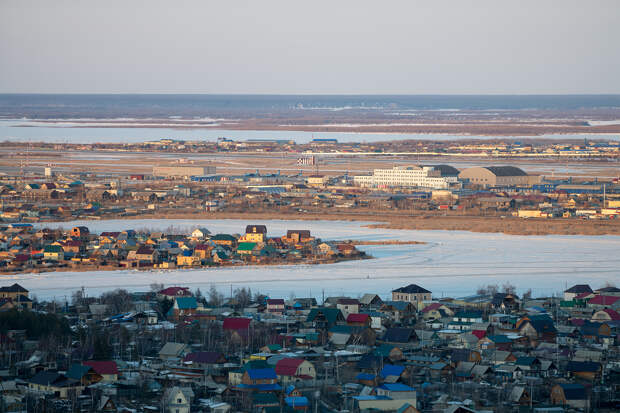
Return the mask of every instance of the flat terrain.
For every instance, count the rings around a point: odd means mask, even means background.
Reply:
[[[373,222],[266,220],[247,214],[239,220],[212,219],[148,220],[144,219],[99,221],[83,221],[37,224],[43,226],[69,228],[76,225],[86,225],[94,232],[117,230],[121,228],[164,230],[169,227],[190,229],[204,226],[214,233],[233,233],[242,231],[248,223],[265,224],[272,235],[282,234],[291,229],[309,229],[313,235],[322,239],[333,239],[367,241],[419,241],[423,243],[408,245],[391,244],[379,245],[358,245],[359,249],[374,257],[370,260],[350,261],[321,265],[244,266],[189,270],[137,271],[133,270],[74,272],[0,275],[5,285],[18,282],[40,298],[61,298],[84,285],[89,296],[120,287],[133,291],[144,291],[153,282],[201,288],[205,292],[213,283],[223,294],[241,286],[250,287],[253,292],[268,292],[274,297],[287,297],[292,293],[299,297],[335,296],[347,295],[355,297],[370,290],[384,297],[389,297],[392,289],[412,283],[423,285],[439,297],[447,295],[457,297],[473,294],[479,286],[509,282],[515,285],[520,295],[531,287],[535,296],[550,296],[584,280],[588,281],[593,288],[599,288],[607,282],[617,281],[620,257],[617,253],[620,247],[620,236],[520,236],[460,231],[418,231],[367,227]]]
[[[369,226],[373,228],[402,229],[412,230],[433,230],[466,231],[482,233],[500,233],[514,235],[620,235],[620,220],[602,220],[558,219],[526,219],[511,217],[502,218],[495,216],[458,216],[420,215],[414,216],[395,213],[350,213],[344,212],[340,213],[323,211],[314,213],[310,212],[288,214],[276,213],[250,213],[208,212],[192,214],[170,214],[149,216],[148,219],[240,219],[252,221],[265,220],[306,220],[310,221],[319,220],[377,222]]]
[[[135,152],[93,151],[47,151],[37,150],[27,153],[28,170],[42,173],[44,168],[51,164],[55,171],[64,172],[92,172],[110,174],[151,174],[153,166],[174,165],[216,166],[219,173],[230,175],[254,172],[258,169],[262,173],[274,173],[278,171],[285,175],[297,174],[301,171],[306,175],[316,172],[315,166],[297,166],[298,153],[218,153],[220,154]],[[390,168],[397,165],[426,164],[448,164],[460,169],[476,166],[495,165],[512,165],[520,167],[528,173],[549,176],[597,177],[608,178],[620,176],[620,162],[602,160],[516,159],[510,158],[478,157],[424,156],[408,155],[396,156],[374,155],[328,155],[319,157],[318,172],[327,175],[341,175],[346,172],[350,175],[367,173],[376,168]],[[13,174],[18,173],[21,161],[25,161],[26,157],[23,145],[4,145],[0,150],[0,173]],[[179,164],[177,160],[183,160],[184,164]]]

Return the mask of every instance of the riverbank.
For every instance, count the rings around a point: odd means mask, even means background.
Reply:
[[[12,270],[0,270],[0,275],[35,274],[41,274],[59,272],[70,272],[113,271],[125,270],[146,271],[192,270],[204,270],[220,268],[250,267],[257,266],[283,266],[331,264],[348,261],[373,259],[374,257],[363,252],[357,254],[346,256],[334,256],[334,257],[303,259],[291,261],[281,260],[268,260],[253,262],[239,262],[223,263],[215,265],[177,266],[163,267],[151,266],[128,268],[120,266],[110,265],[80,264],[69,264],[65,266],[53,267],[47,267],[23,268],[18,271]],[[359,245],[379,245],[377,244],[356,244]],[[357,245],[351,242],[350,245]]]
[[[536,218],[524,219],[507,216],[503,218],[499,216],[414,215],[416,216],[393,213],[344,213],[322,211],[318,212],[290,213],[271,213],[267,212],[255,213],[203,212],[192,214],[160,214],[126,217],[126,219],[239,219],[255,221],[260,220],[306,220],[357,221],[372,222],[368,227],[375,228],[423,230],[466,231],[480,233],[501,233],[509,235],[620,235],[620,220],[588,220],[572,218],[566,218],[540,219]]]

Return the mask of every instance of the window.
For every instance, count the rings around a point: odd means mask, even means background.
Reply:
[[[182,399],[180,398],[178,398],[177,401],[177,403],[181,404],[182,403]]]

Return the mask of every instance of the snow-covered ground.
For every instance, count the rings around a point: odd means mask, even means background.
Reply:
[[[41,299],[64,299],[70,297],[71,292],[84,286],[88,295],[97,295],[104,291],[121,287],[133,291],[146,291],[153,282],[169,285],[184,285],[205,291],[213,284],[226,294],[231,288],[250,287],[253,292],[260,291],[274,297],[288,298],[293,293],[296,297],[342,295],[357,296],[367,292],[377,293],[387,299],[392,289],[411,283],[416,283],[432,291],[435,297],[472,295],[480,285],[511,283],[517,286],[519,294],[531,288],[536,296],[556,294],[575,283],[589,283],[593,287],[601,287],[607,282],[620,283],[620,236],[515,236],[499,234],[485,234],[456,231],[415,231],[366,228],[364,223],[325,221],[272,221],[250,222],[267,225],[269,236],[281,236],[289,229],[310,229],[313,235],[327,240],[344,239],[371,240],[413,240],[427,242],[421,245],[363,246],[359,247],[376,258],[371,260],[351,261],[325,265],[267,266],[159,271],[107,271],[1,275],[0,286],[18,282]],[[86,225],[94,232],[129,229],[163,230],[171,226],[189,230],[198,226],[205,226],[213,233],[242,233],[249,222],[238,220],[115,220],[70,222],[44,225],[68,228],[77,225]]]

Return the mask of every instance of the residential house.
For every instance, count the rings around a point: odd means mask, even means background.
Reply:
[[[198,303],[195,297],[178,297],[174,299],[173,307],[170,310],[170,314],[176,319],[183,317],[193,316],[198,310]]]
[[[587,306],[596,310],[599,309],[612,308],[610,309],[620,310],[620,296],[597,295],[587,301]]]
[[[267,229],[265,225],[247,225],[245,233],[240,239],[241,242],[264,243],[266,240]]]
[[[67,378],[72,379],[78,381],[81,385],[86,386],[100,382],[104,378],[96,372],[92,367],[84,364],[73,363],[70,367],[66,374]]]
[[[248,338],[249,334],[249,330],[251,322],[251,318],[233,317],[226,317],[223,322],[223,330],[229,334],[230,340],[234,342],[238,343],[242,342]]]
[[[431,303],[423,308],[421,312],[422,312],[422,318],[425,320],[437,320],[448,317],[453,317],[454,313],[450,308],[445,305],[441,303]]]
[[[381,298],[376,294],[368,294],[368,293],[363,295],[359,301],[361,306],[365,308],[376,309],[380,308],[382,306],[383,302]]]
[[[76,238],[83,239],[87,238],[90,233],[88,228],[84,226],[78,226],[73,228],[70,232],[70,236]]]
[[[194,254],[194,252],[190,250],[186,250],[176,256],[177,260],[176,265],[180,267],[192,267],[199,266],[202,264],[200,256]]]
[[[156,262],[158,258],[158,252],[150,247],[145,245],[140,247],[136,250],[130,251],[127,257],[128,260],[132,260],[141,261],[145,262],[152,263]]]
[[[6,303],[12,303],[12,306],[16,306],[31,309],[32,307],[32,301],[29,297],[29,291],[20,285],[16,283],[12,284],[14,285],[8,286],[0,287],[0,300],[4,299]]]
[[[304,243],[309,242],[315,240],[311,235],[310,230],[287,230],[286,237],[283,237],[283,241],[291,243]]]
[[[447,328],[455,330],[471,330],[473,324],[478,323],[482,323],[482,313],[473,311],[460,311],[455,314],[450,322],[448,323]]]
[[[183,364],[190,364],[201,369],[205,369],[212,366],[225,363],[227,358],[222,353],[214,351],[199,351],[186,354],[183,360]]]
[[[62,261],[65,257],[63,248],[59,245],[46,245],[43,251],[45,260],[58,261]]]
[[[186,344],[182,343],[171,342],[167,342],[158,353],[159,357],[162,361],[178,361],[182,359],[185,355],[187,353],[188,347]]]
[[[402,378],[406,378],[404,376],[405,371],[405,366],[401,365],[385,364],[381,370],[379,374],[382,379],[384,383],[394,383],[398,381]]]
[[[416,309],[413,304],[407,301],[385,301],[383,305],[379,311],[384,314],[388,316],[397,323],[407,324],[416,320],[414,315]]]
[[[520,302],[518,297],[516,294],[508,293],[495,293],[492,298],[491,302],[491,306],[497,310],[510,312],[518,310],[520,306]]]
[[[432,295],[431,291],[425,289],[415,284],[410,284],[410,285],[396,289],[392,291],[392,301],[403,301],[411,303],[417,308],[415,309],[421,308],[422,303],[428,301],[432,300]]]
[[[598,378],[601,374],[602,368],[600,363],[588,361],[575,361],[573,360],[568,362],[565,369],[571,376],[585,380],[589,381],[593,381]]]
[[[164,299],[173,300],[179,297],[188,297],[192,296],[192,294],[187,287],[169,287],[162,290],[158,291],[157,295],[158,299]]]
[[[102,377],[102,382],[107,383],[113,383],[117,382],[119,373],[117,365],[115,361],[83,361],[82,364],[91,368],[99,375]]]
[[[191,238],[204,239],[206,238],[211,234],[209,230],[203,227],[199,227],[199,228],[194,229],[191,234]]]
[[[164,394],[164,407],[166,413],[189,413],[194,396],[194,393],[191,387],[182,387],[174,386],[174,387],[167,389]]]
[[[620,313],[612,309],[606,308],[607,309],[598,310],[592,315],[591,322],[596,322],[600,323],[603,322],[616,321],[620,321]]]
[[[587,396],[586,390],[583,385],[576,383],[559,383],[552,387],[550,397],[551,404],[566,406],[577,409],[582,409],[587,410],[590,406],[589,398]]]
[[[232,248],[236,245],[237,241],[237,240],[234,236],[227,234],[216,234],[215,236],[211,237],[211,242],[215,243],[214,244]]]
[[[564,300],[567,301],[572,301],[575,297],[584,293],[593,293],[593,292],[590,286],[586,284],[577,284],[579,285],[575,285],[568,289],[564,291]]]
[[[301,380],[312,380],[316,378],[316,373],[314,365],[308,361],[300,358],[283,358],[278,360],[275,366],[275,371],[280,381],[284,384]]]
[[[371,318],[369,314],[361,314],[351,313],[353,314],[348,314],[346,321],[347,325],[351,326],[370,327],[371,325]]]
[[[381,341],[385,343],[394,344],[407,344],[417,340],[417,337],[414,328],[394,327],[389,327],[385,332],[383,336]]]
[[[100,399],[97,405],[97,412],[111,413],[115,413],[118,411],[115,403],[114,400],[109,397],[104,395]]]
[[[250,368],[244,372],[241,379],[241,383],[237,387],[243,390],[274,391],[276,391],[281,389],[277,382],[278,379],[275,370],[272,368]]]
[[[375,392],[377,396],[385,396],[393,400],[406,400],[413,405],[417,404],[416,403],[416,391],[411,387],[402,383],[385,383],[375,388]]]
[[[516,328],[519,332],[519,334],[528,337],[533,342],[544,341],[551,342],[555,342],[555,340],[557,333],[553,320],[547,315],[540,315],[536,316],[526,316],[520,319],[516,324]]]
[[[237,247],[237,253],[240,255],[258,255],[261,249],[261,247],[258,243],[252,242],[240,242]]]
[[[338,308],[322,307],[312,308],[305,321],[311,323],[318,329],[325,330],[329,329],[338,322],[344,322],[345,320],[341,312]]]
[[[345,298],[341,298],[337,300],[336,306],[342,313],[345,320],[349,314],[354,313],[359,313],[359,302],[357,299]]]
[[[37,374],[27,381],[29,390],[36,392],[49,392],[54,394],[61,399],[66,399],[75,394],[79,394],[84,387],[80,383],[78,380],[71,379],[64,375],[57,372],[44,370],[37,373]]]
[[[282,299],[270,299],[266,300],[266,309],[268,313],[276,315],[281,315],[284,313],[285,309],[285,301]]]

